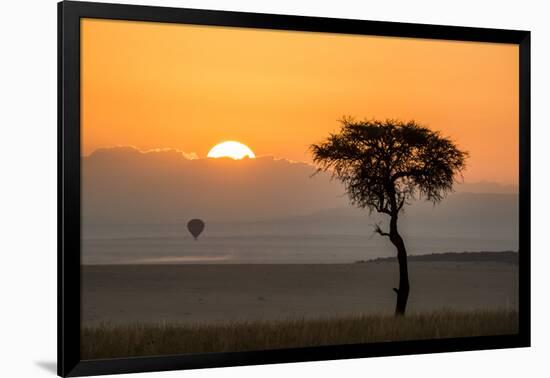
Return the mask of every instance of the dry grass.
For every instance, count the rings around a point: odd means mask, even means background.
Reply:
[[[300,347],[391,341],[507,334],[518,333],[518,312],[503,311],[469,312],[442,311],[420,314],[412,314],[398,318],[386,315],[361,315],[338,318],[243,322],[220,324],[159,324],[103,325],[83,328],[82,333],[81,358],[86,359],[111,358],[137,356],[260,350]]]

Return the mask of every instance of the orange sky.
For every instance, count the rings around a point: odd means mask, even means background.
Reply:
[[[249,146],[257,156],[266,155],[302,161],[312,161],[307,148],[338,129],[337,120],[347,115],[363,118],[384,118],[414,119],[452,138],[471,155],[465,177],[466,181],[492,181],[507,184],[518,184],[518,46],[514,45],[262,30],[106,20],[83,19],[81,35],[82,63],[81,91],[82,153],[88,156],[95,148],[129,144],[143,150],[172,147],[204,158],[211,147],[224,140],[237,140]]]

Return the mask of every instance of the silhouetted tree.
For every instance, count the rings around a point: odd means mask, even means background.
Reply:
[[[332,134],[320,144],[313,144],[310,148],[319,171],[328,171],[344,184],[346,192],[353,205],[386,214],[390,217],[389,230],[385,231],[377,224],[374,231],[389,239],[397,249],[397,257],[399,265],[399,287],[393,289],[397,295],[395,315],[404,315],[410,290],[409,285],[407,262],[407,253],[404,241],[398,231],[398,218],[405,205],[418,198],[423,198],[434,203],[440,202],[453,187],[456,175],[463,171],[468,153],[461,150],[449,139],[413,121],[405,123],[397,120],[380,121],[376,120],[358,122],[350,118],[344,118],[341,122],[341,129],[338,133]]]

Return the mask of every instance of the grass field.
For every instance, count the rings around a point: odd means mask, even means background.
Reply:
[[[276,321],[236,322],[221,324],[152,324],[110,325],[106,324],[83,328],[82,333],[81,358],[89,359],[197,353],[247,351],[286,348],[390,341],[461,337],[487,335],[512,334],[517,333],[518,325],[518,312],[504,311],[468,312],[441,311],[421,314],[410,314],[404,317],[397,318],[387,315],[363,315],[315,320],[307,319]]]

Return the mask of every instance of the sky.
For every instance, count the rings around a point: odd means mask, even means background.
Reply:
[[[310,163],[309,145],[322,141],[331,132],[337,131],[342,117],[415,120],[451,138],[471,155],[463,178],[468,182],[487,181],[516,186],[518,180],[518,47],[514,45],[266,30],[107,20],[83,19],[81,26],[81,107],[82,153],[87,156],[100,147],[133,146],[142,151],[161,148],[172,148],[204,158],[213,146],[225,140],[236,140],[249,146],[257,156],[269,156]]]

